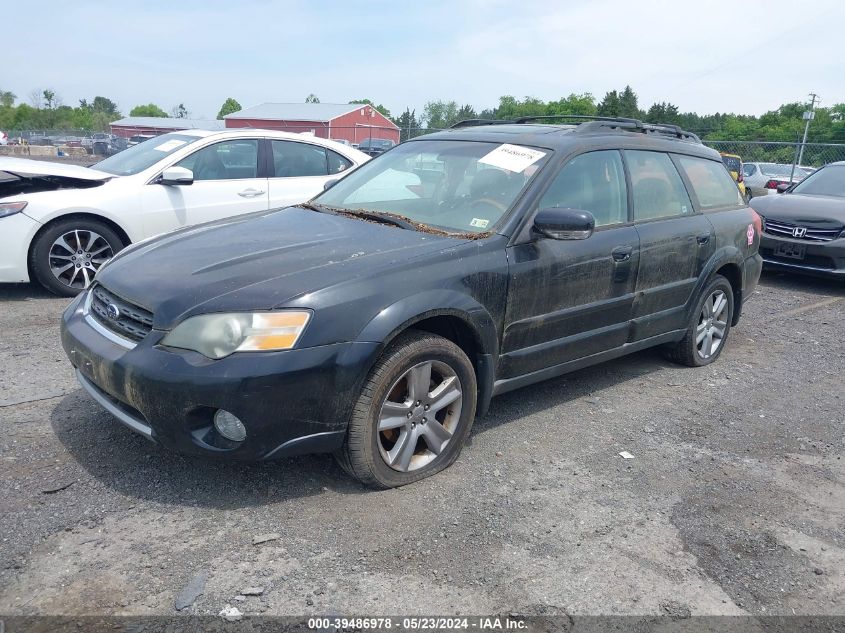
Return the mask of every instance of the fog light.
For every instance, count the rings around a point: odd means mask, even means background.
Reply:
[[[224,437],[232,441],[239,442],[243,441],[246,437],[246,430],[242,422],[235,416],[229,412],[221,409],[216,412],[214,418],[214,425],[218,432]]]

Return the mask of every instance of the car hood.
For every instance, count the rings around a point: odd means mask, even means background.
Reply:
[[[408,265],[410,260],[451,247],[466,240],[399,228],[349,217],[318,212],[297,207],[266,211],[184,229],[131,246],[99,271],[97,281],[114,293],[153,312],[155,329],[168,329],[189,316],[212,312],[267,310],[282,306],[301,296],[365,276],[376,278],[382,271]]]
[[[0,171],[24,178],[36,176],[51,176],[90,181],[105,180],[115,177],[112,174],[77,165],[8,157],[0,157]]]
[[[788,193],[784,194],[752,198],[750,204],[752,208],[765,218],[815,228],[841,228],[845,223],[845,199],[838,197],[819,196]]]

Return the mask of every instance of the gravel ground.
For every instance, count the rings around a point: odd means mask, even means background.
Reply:
[[[216,614],[229,604],[248,614],[356,613],[361,614],[547,613],[588,614],[845,614],[845,472],[843,319],[845,285],[811,279],[766,275],[719,362],[702,370],[674,366],[652,350],[496,398],[490,413],[476,423],[471,443],[450,470],[402,490],[368,491],[349,480],[327,455],[252,465],[216,463],[176,456],[127,431],[79,390],[58,342],[58,318],[66,302],[30,286],[0,286],[0,509],[4,518],[0,549],[0,614],[174,614],[177,601],[185,613]]]

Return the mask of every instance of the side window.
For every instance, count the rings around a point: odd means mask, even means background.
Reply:
[[[632,185],[634,220],[643,220],[691,214],[693,210],[690,200],[679,174],[669,156],[662,152],[633,150],[625,152]]]
[[[339,154],[331,150],[326,150],[328,158],[328,173],[333,175],[341,173],[352,167],[352,162]]]
[[[254,139],[240,139],[242,140],[224,141],[208,146],[197,151],[180,161],[177,165],[189,169],[194,173],[194,181],[257,178],[258,141]]]
[[[756,165],[746,164],[744,165],[743,166],[743,173],[745,177],[752,176],[756,171]]]
[[[723,207],[736,206],[742,204],[739,191],[733,179],[728,173],[722,163],[700,158],[680,155],[678,160],[689,181],[702,209],[707,210]]]
[[[326,149],[320,146],[293,141],[279,141],[271,140],[272,154],[276,177],[294,177],[325,176],[329,174]]]
[[[620,155],[617,151],[597,151],[576,156],[562,168],[540,202],[540,208],[558,207],[579,209],[591,212],[595,218],[596,227],[627,222],[627,196],[624,171]]]

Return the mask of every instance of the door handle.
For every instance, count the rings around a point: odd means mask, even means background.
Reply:
[[[703,233],[696,236],[696,240],[699,245],[704,245],[708,243],[710,239],[710,233]]]
[[[250,198],[259,196],[264,194],[266,192],[262,190],[251,189],[247,189],[237,193],[240,196],[246,198]]]
[[[621,263],[626,262],[630,260],[633,249],[631,246],[620,246],[613,249],[611,253],[613,259],[615,263]]]

